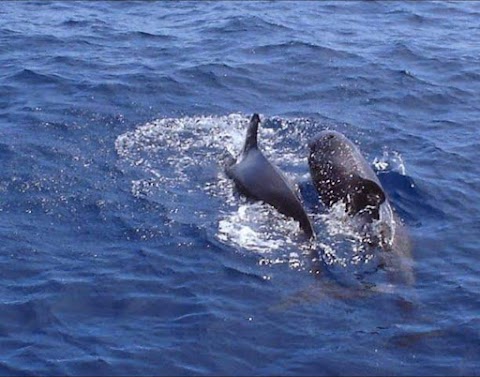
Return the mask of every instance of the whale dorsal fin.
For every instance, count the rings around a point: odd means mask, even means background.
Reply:
[[[260,118],[258,114],[254,113],[250,121],[246,136],[245,143],[243,149],[243,153],[247,153],[250,149],[258,147],[257,146],[257,142],[258,126],[260,122]]]
[[[376,210],[387,199],[382,188],[375,182],[371,180],[363,178],[357,175],[354,175],[349,183],[351,194],[347,203],[347,209],[351,214],[355,214],[369,207]]]

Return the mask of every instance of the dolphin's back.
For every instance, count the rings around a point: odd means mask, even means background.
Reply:
[[[314,235],[313,227],[292,185],[277,167],[271,164],[259,149],[255,147],[243,153],[239,162],[231,166],[227,170],[228,176],[233,179],[240,191],[245,195],[254,199],[263,201],[275,207],[281,213],[294,218],[299,222],[301,227],[310,238]]]

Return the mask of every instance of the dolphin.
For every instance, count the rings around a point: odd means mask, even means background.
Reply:
[[[315,233],[311,222],[304,208],[299,194],[293,185],[281,171],[266,158],[258,146],[257,137],[259,124],[261,121],[258,114],[253,114],[248,127],[244,145],[236,161],[232,162],[226,169],[227,176],[233,180],[240,193],[252,199],[262,201],[271,205],[277,209],[280,213],[293,218],[299,222],[301,228],[309,238],[315,238]]]

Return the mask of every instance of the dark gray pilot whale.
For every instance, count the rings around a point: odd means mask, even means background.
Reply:
[[[330,130],[325,130],[316,135],[309,143],[310,151],[308,160],[311,176],[315,187],[323,203],[329,208],[341,200],[345,204],[346,215],[352,219],[352,224],[361,236],[363,241],[374,247],[380,247],[389,253],[382,253],[383,264],[389,272],[391,281],[401,281],[412,285],[415,279],[413,271],[413,261],[411,255],[411,242],[405,227],[394,211],[377,176],[356,145],[341,133]]]
[[[393,222],[393,213],[379,179],[356,145],[338,131],[325,130],[316,135],[309,143],[310,151],[308,160],[311,176],[315,187],[323,203],[329,207],[341,200],[345,205],[346,211],[365,231],[365,225],[371,224],[376,221],[381,220],[388,225]],[[391,236],[391,229],[386,226],[382,237]]]
[[[253,114],[249,124],[244,145],[242,150],[237,160],[225,169],[227,176],[233,180],[240,193],[250,198],[262,201],[271,205],[277,209],[280,213],[293,218],[299,222],[301,228],[309,238],[316,237],[310,220],[303,206],[299,195],[294,187],[280,170],[269,161],[258,147],[257,139],[258,129],[260,118],[258,114]]]

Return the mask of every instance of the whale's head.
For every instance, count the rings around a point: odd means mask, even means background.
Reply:
[[[330,130],[326,130],[319,133],[309,142],[310,152],[308,159],[312,179],[324,203],[329,207],[338,201],[343,201],[346,205],[347,212],[351,215],[374,219],[378,218],[378,208],[385,200],[385,194],[373,171],[356,146],[341,133]]]
[[[336,153],[346,147],[345,146],[349,145],[348,139],[342,134],[338,132],[330,130],[324,130],[317,134],[310,140],[308,144],[310,149],[311,154],[315,153],[330,154]]]

